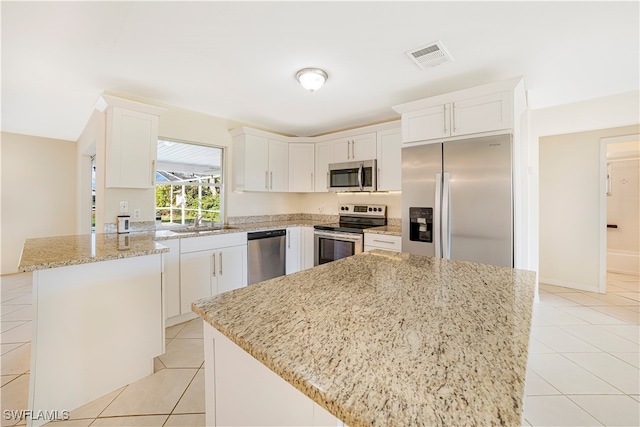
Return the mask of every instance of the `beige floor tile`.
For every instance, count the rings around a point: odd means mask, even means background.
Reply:
[[[640,353],[624,353],[612,352],[611,355],[618,358],[631,365],[637,368],[640,368]]]
[[[636,426],[640,425],[640,406],[637,401],[628,396],[596,396],[588,395],[576,396],[572,395],[568,397],[583,409],[606,426]]]
[[[589,306],[596,306],[605,305],[607,304],[603,301],[594,296],[598,294],[588,293],[558,293],[555,295],[572,301],[580,305]]]
[[[163,426],[169,415],[148,415],[146,416],[131,416],[112,418],[99,418],[95,420],[91,427],[123,427],[146,426],[152,426],[154,427]]]
[[[198,372],[173,411],[174,414],[197,413],[205,413],[205,392],[204,369],[199,369]]]
[[[21,375],[3,375],[0,377],[1,379],[1,384],[0,386],[2,387],[20,376]],[[1,396],[1,392],[0,394]]]
[[[607,315],[595,309],[595,307],[583,306],[577,306],[575,307],[558,307],[557,309],[569,314],[591,324],[599,325],[622,324],[626,324],[623,320]]]
[[[546,395],[561,395],[561,393],[538,375],[531,370],[527,370],[526,376],[525,387],[525,396]]]
[[[90,419],[92,420],[100,415],[124,390],[126,386],[113,392],[109,393],[82,406],[70,412],[70,420],[86,419]]]
[[[68,420],[52,421],[43,425],[50,427],[89,427],[93,423],[94,419],[70,419]]]
[[[185,327],[188,322],[184,322],[167,328],[165,330],[165,338],[170,339],[175,338],[176,335]]]
[[[32,273],[23,273],[19,274],[7,275],[0,276],[0,289],[4,292],[17,289],[26,286],[31,286],[32,280]]]
[[[557,352],[599,352],[603,350],[585,341],[562,328],[571,326],[564,326],[560,327],[556,326],[544,326],[540,327],[531,327],[531,336],[538,341]]]
[[[560,309],[560,307],[548,306],[536,306],[534,309],[533,316],[536,321],[540,320],[548,325],[580,325],[587,324],[589,323]]]
[[[10,344],[0,344],[0,355],[3,355],[23,345],[25,345],[25,343],[12,343]]]
[[[29,375],[23,375],[18,378],[5,385],[1,390],[2,410],[14,410],[18,411],[27,409],[28,401]],[[14,425],[18,423],[18,420],[6,420],[3,412],[2,421],[2,426],[9,425]]]
[[[595,375],[559,354],[537,354],[531,356],[529,360],[528,368],[539,376],[555,388],[564,394],[622,394],[621,391],[599,378]],[[530,417],[526,417],[531,421]]]
[[[10,330],[0,334],[0,342],[4,344],[11,343],[21,343],[30,342],[32,337],[31,332],[31,322],[27,322],[19,326]]]
[[[5,354],[0,357],[1,363],[1,375],[20,375],[29,371],[31,358],[31,344],[27,343]]]
[[[32,297],[32,292],[26,291],[15,290],[13,291],[2,292],[0,295],[0,303],[3,305],[26,304],[29,304],[29,302],[23,303],[25,302],[19,303],[14,303],[12,302],[20,298],[21,302],[23,297],[27,297],[30,302]]]
[[[171,415],[163,427],[204,427],[206,424],[206,416],[203,412],[199,414],[177,414]]]
[[[524,408],[524,418],[533,426],[601,426],[602,424],[565,396],[532,396],[525,399]]]
[[[1,304],[6,306],[7,305],[28,305],[33,303],[33,299],[32,292],[17,292],[14,294],[22,294],[9,297],[12,299],[3,300]]]
[[[640,325],[640,314],[636,311],[630,310],[623,306],[611,306],[607,307],[594,307],[594,309],[601,312],[625,321],[630,324],[636,325]]]
[[[175,338],[166,346],[164,354],[158,357],[167,368],[200,368],[204,360],[204,344],[202,339],[184,338],[186,339]]]
[[[636,325],[600,325],[601,328],[611,332],[626,339],[636,343],[640,343],[640,326]],[[640,350],[640,344],[639,346],[639,352]]]
[[[596,294],[590,295],[594,298],[602,301],[607,303],[607,305],[612,305],[635,306],[640,306],[638,302],[621,296],[618,294],[609,292],[605,294]]]
[[[568,292],[577,292],[576,290],[569,288],[552,285],[541,283],[540,282],[539,287],[539,288],[547,292],[555,293]]]
[[[596,325],[565,325],[558,328],[598,348],[602,351],[611,352],[634,352],[639,351],[638,344],[621,337]],[[582,352],[581,349],[574,349],[562,350],[560,351]]]
[[[202,319],[198,318],[190,321],[186,323],[186,325],[183,329],[179,331],[175,338],[203,338],[203,323]]]
[[[640,301],[640,293],[636,292],[622,292],[617,294],[618,295],[625,298],[638,302]]]
[[[580,305],[578,303],[559,295],[574,295],[571,294],[547,293],[543,294],[540,294],[540,304],[547,306],[571,306]]]
[[[15,305],[19,309],[7,314],[3,314],[0,318],[0,322],[11,321],[32,321],[33,309],[31,305]]]
[[[170,414],[196,373],[197,369],[164,369],[127,386],[123,392],[110,404],[102,414],[101,417],[124,416],[134,414],[142,415],[153,414]]]
[[[555,350],[543,344],[539,341],[532,337],[530,339],[528,352],[529,354],[548,353],[555,353]]]
[[[26,307],[32,307],[30,303],[25,305],[0,305],[0,322],[5,315],[6,315],[22,309]]]
[[[26,323],[28,322],[26,321],[5,321],[3,318],[1,322],[0,320],[0,333],[2,333],[8,331]]]
[[[640,370],[621,360],[607,353],[568,353],[563,355],[571,361],[627,394],[640,394]]]
[[[158,357],[154,358],[154,373],[157,372],[162,369],[166,369],[166,367]]]
[[[630,290],[626,288],[618,286],[616,283],[607,283],[607,285],[606,290],[607,294],[616,294],[620,292],[629,292]]]

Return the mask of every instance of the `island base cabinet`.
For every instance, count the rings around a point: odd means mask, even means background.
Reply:
[[[254,358],[206,322],[203,321],[205,356],[205,372],[206,426],[247,426],[251,425],[272,426],[344,426],[344,424],[323,408]]]
[[[34,411],[73,410],[104,395],[153,373],[153,358],[164,353],[164,332],[162,290],[161,286],[162,254],[157,254],[40,270],[33,272],[33,312],[29,398],[28,409]],[[28,426],[40,425],[48,420],[28,418]]]

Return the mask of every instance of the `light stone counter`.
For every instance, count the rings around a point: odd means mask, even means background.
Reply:
[[[374,425],[520,425],[534,289],[535,272],[376,250],[195,302],[192,307],[203,319],[271,370],[349,426]]]
[[[148,233],[104,234],[90,234],[26,239],[18,269],[18,271],[23,272],[105,261],[163,253],[170,250],[154,241],[154,236]]]
[[[402,230],[401,226],[386,225],[388,226],[373,227],[364,230],[364,233],[379,234],[383,235],[402,236]]]

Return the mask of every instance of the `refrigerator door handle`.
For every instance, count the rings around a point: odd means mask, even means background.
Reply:
[[[451,255],[450,241],[451,241],[450,212],[450,174],[445,172],[443,181],[442,214],[442,238],[443,242],[442,244],[443,258],[450,259]]]
[[[433,231],[434,235],[435,257],[438,258],[442,258],[441,235],[441,201],[442,177],[441,173],[436,173],[436,182],[435,191],[434,216]]]

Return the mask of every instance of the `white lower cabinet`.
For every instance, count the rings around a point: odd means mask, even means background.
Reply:
[[[301,269],[303,270],[308,269],[314,267],[315,252],[314,231],[314,227],[301,227]]]
[[[389,251],[401,252],[401,244],[402,240],[401,236],[396,236],[390,235],[369,233],[365,233],[364,238],[364,251],[370,251],[376,249],[388,250]]]
[[[180,270],[180,314],[191,313],[191,303],[199,299],[219,294],[234,289],[247,286],[247,246],[246,233],[232,233],[224,235],[188,238],[181,239]]]
[[[301,232],[300,227],[290,227],[286,229],[286,274],[291,274],[301,270]]]
[[[258,425],[283,426],[345,426],[341,421],[234,343],[206,322],[203,322],[205,367],[205,406],[207,426],[254,426]]]
[[[180,239],[173,240],[165,240],[158,242],[169,248],[169,252],[163,253],[163,269],[162,280],[164,292],[164,318],[166,319],[181,314],[180,301]]]

